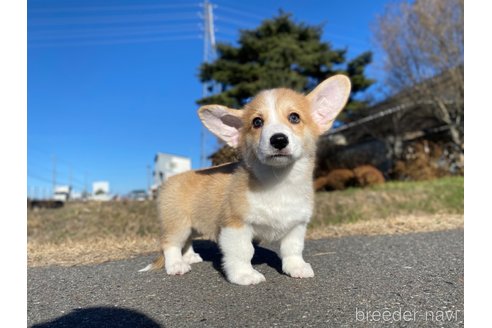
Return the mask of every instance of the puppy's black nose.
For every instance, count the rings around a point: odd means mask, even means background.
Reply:
[[[279,150],[283,149],[284,148],[288,145],[289,141],[287,136],[285,134],[279,133],[275,133],[270,139],[270,144],[275,148]]]

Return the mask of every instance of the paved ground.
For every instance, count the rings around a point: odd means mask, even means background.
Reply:
[[[198,242],[195,247],[205,261],[194,266],[191,272],[181,277],[169,277],[162,271],[151,273],[138,273],[137,270],[147,265],[154,256],[147,256],[97,265],[73,267],[49,267],[28,269],[28,326],[41,327],[240,327],[250,326],[265,327],[359,327],[373,326],[430,327],[462,327],[464,318],[463,307],[463,229],[444,232],[412,234],[399,236],[356,237],[310,241],[306,244],[305,259],[312,264],[316,277],[311,279],[296,280],[280,273],[280,260],[270,248],[276,250],[275,246],[258,247],[254,259],[255,267],[266,276],[268,282],[253,286],[237,286],[226,282],[220,270],[220,255],[216,246],[209,242]]]

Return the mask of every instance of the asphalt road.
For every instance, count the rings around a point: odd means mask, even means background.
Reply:
[[[145,273],[136,272],[152,260],[154,255],[90,266],[28,268],[28,326],[39,327],[282,327],[372,327],[390,326],[411,327],[462,327],[464,318],[463,307],[464,284],[463,279],[463,229],[444,232],[412,234],[397,236],[355,237],[307,241],[304,258],[312,264],[316,277],[309,279],[294,279],[280,273],[281,263],[275,252],[276,246],[257,246],[254,261],[255,267],[266,276],[267,282],[253,286],[239,286],[228,283],[220,270],[220,254],[215,244],[202,241],[195,243],[195,249],[206,261],[194,265],[191,272],[183,276],[167,276],[164,271]]]

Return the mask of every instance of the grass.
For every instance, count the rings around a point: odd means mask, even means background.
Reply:
[[[448,177],[429,181],[395,182],[390,182],[364,189],[354,188],[342,191],[316,193],[316,210],[310,225],[311,230],[321,225],[333,225],[356,222],[361,220],[384,219],[392,217],[452,214],[463,214],[464,204],[464,177]]]
[[[54,264],[71,265],[100,262],[128,257],[147,252],[152,252],[158,250],[158,237],[160,232],[155,201],[144,202],[70,203],[59,209],[48,209],[28,210],[27,230],[28,234],[28,265],[33,266]],[[335,192],[322,192],[316,194],[316,207],[308,232],[308,237],[314,238],[360,234],[399,233],[403,232],[441,230],[463,226],[464,188],[464,177],[448,177],[436,180],[417,182],[389,182],[385,184],[365,189],[351,189]]]
[[[116,238],[122,238],[157,237],[160,231],[155,203],[152,201],[136,202],[104,202],[70,203],[59,209],[41,209],[28,211],[27,229],[28,233],[28,241],[34,241],[40,243],[60,244],[66,242],[73,242],[111,237]]]

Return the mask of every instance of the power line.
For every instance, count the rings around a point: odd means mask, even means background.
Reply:
[[[256,25],[256,23],[255,22],[240,20],[233,19],[221,16],[217,16],[216,18],[219,23],[223,22],[230,25],[239,26],[248,26],[248,27]]]
[[[32,39],[30,42],[40,42],[44,41],[48,42],[65,41],[73,41],[71,42],[80,41],[80,42],[87,41],[85,42],[94,41],[106,41],[137,40],[139,39],[138,35],[140,34],[142,36],[141,40],[146,40],[150,38],[169,38],[169,40],[172,40],[186,36],[182,33],[192,32],[197,29],[189,29],[188,31],[184,30],[178,31],[172,33],[166,32],[158,32],[158,31],[150,33],[149,32],[141,33],[132,33],[116,35],[90,35],[80,36],[62,35]],[[198,34],[194,36],[198,38]]]
[[[67,175],[70,176],[71,174],[71,180],[79,184],[83,184],[83,183],[80,179],[75,177],[76,176],[80,176],[81,174],[74,175],[72,169],[72,172],[68,171],[69,172],[63,172],[67,174],[64,174],[60,173],[59,165],[57,165],[56,176],[58,181],[58,177]],[[53,171],[53,168],[47,168],[46,166],[42,166],[38,164],[34,165],[30,164],[28,164],[29,169],[34,171],[39,172],[40,169],[43,174],[48,174]]]
[[[39,154],[51,157],[53,156],[53,152],[49,152],[45,150],[29,145],[28,148],[28,153],[33,152],[35,152]],[[57,158],[57,162],[73,168],[74,168],[74,166],[77,171],[82,171],[80,170],[70,162],[63,159],[60,159],[58,156]],[[44,167],[43,165],[43,169],[46,169],[45,165]]]
[[[80,7],[66,7],[44,8],[34,8],[30,9],[30,12],[37,13],[49,13],[72,12],[79,12],[102,11],[114,11],[137,10],[155,10],[162,9],[179,8],[194,7],[198,7],[198,3],[194,3],[164,4],[133,5],[104,6]]]
[[[237,9],[222,5],[218,5],[217,8],[218,11],[223,10],[240,16],[254,18],[254,19],[263,20],[267,18],[241,9]],[[337,33],[326,32],[326,29],[323,34],[331,38],[347,41],[358,43],[360,45],[366,46],[370,45],[369,41],[344,35]],[[252,21],[248,21],[240,20],[228,17],[224,18],[221,16],[217,16],[217,22],[224,22],[240,26],[250,26],[252,23]],[[222,28],[216,32],[222,33],[223,29]],[[328,24],[331,26],[334,24]],[[224,34],[228,34],[227,32]]]
[[[49,168],[43,165],[35,164],[36,165],[30,164],[28,162],[28,167],[34,168],[35,169],[40,170],[44,172],[51,172],[52,168]]]
[[[33,179],[51,184],[52,184],[53,180],[45,176],[37,175],[39,174],[32,173],[28,171],[27,175],[28,177]],[[56,185],[70,185],[66,181],[57,179],[57,181]],[[81,189],[84,188],[80,185],[78,184],[73,184],[70,186],[74,186],[77,187]]]
[[[30,41],[49,41],[54,40],[54,41],[67,39],[70,40],[79,40],[83,41],[83,39],[100,39],[109,38],[113,39],[115,36],[117,41],[117,37],[148,36],[167,36],[169,37],[176,36],[177,33],[189,32],[193,32],[197,30],[195,26],[193,28],[162,31],[163,30],[145,31],[124,32],[102,33],[89,33],[76,35],[64,34],[66,35],[60,34],[58,35],[44,36],[40,38],[32,37],[31,36]]]
[[[225,27],[218,27],[215,32],[218,33],[224,34],[237,36],[239,34],[239,30]]]
[[[258,6],[253,6],[249,5],[249,2],[243,1],[242,2],[236,1],[230,1],[232,2],[219,0],[215,2],[215,4],[219,10],[221,7],[226,7],[234,10],[247,12],[256,15],[260,16],[260,14],[258,14]],[[262,13],[264,12],[263,8],[259,9]],[[270,13],[269,16],[271,16]]]
[[[28,172],[27,176],[33,179],[34,179],[45,182],[50,183],[52,183],[52,180],[48,178],[42,177]]]
[[[252,18],[256,19],[261,20],[265,19],[265,17],[246,11],[232,8],[232,7],[221,5],[217,5],[217,10],[220,11],[222,10],[230,13],[240,15],[238,16],[243,16]]]
[[[383,110],[379,111],[376,113],[365,117],[356,121],[345,124],[339,127],[329,131],[322,136],[324,137],[338,133],[342,131],[347,130],[360,125],[365,124],[369,122],[391,114],[401,111],[410,107],[414,104],[407,103],[399,105]]]
[[[107,27],[75,29],[67,30],[68,29],[58,30],[33,31],[31,34],[41,37],[57,36],[64,33],[73,36],[85,35],[89,33],[97,34],[98,35],[105,34],[134,33],[162,31],[175,31],[183,29],[187,29],[192,28],[196,31],[197,27],[201,27],[201,24],[187,23],[189,24],[179,24],[151,25],[128,27]]]
[[[70,183],[68,184],[82,188],[81,185],[86,184],[75,176],[85,176],[86,172],[73,165],[71,162],[61,159],[57,155],[55,160],[53,153],[51,156],[48,152],[35,147],[29,146],[29,152],[33,151],[39,154],[45,155],[51,157],[52,164],[51,168],[41,165],[37,163],[33,165],[28,163],[28,170],[34,169],[38,168],[45,172],[51,172],[52,176],[50,181],[46,177],[34,174],[38,178],[42,178],[45,182],[49,182],[52,184],[57,184],[58,177],[66,175],[59,172],[64,172],[69,177]],[[60,163],[66,170],[60,170]],[[76,172],[76,174],[73,173]]]
[[[28,172],[27,175],[29,178],[33,179],[47,183],[52,184],[53,181],[49,178],[35,174]],[[58,178],[56,186],[57,185],[68,185],[76,187],[79,189],[84,189],[84,187],[82,185],[78,184],[70,184],[65,182],[67,181],[61,180],[61,182]]]
[[[81,46],[104,45],[129,44],[136,43],[146,43],[168,41],[177,41],[192,40],[196,40],[202,38],[198,35],[182,35],[184,36],[166,37],[147,38],[135,39],[105,40],[98,40],[82,42],[51,43],[33,44],[29,45],[29,47],[74,47]]]
[[[371,115],[362,118],[356,121],[351,122],[329,131],[321,137],[325,137],[362,125],[375,120],[392,114],[401,111],[411,108],[415,107],[417,105],[434,105],[436,102],[430,101],[423,100],[425,101],[419,101],[415,102],[405,103],[385,109],[379,111]],[[452,101],[447,103],[453,103]]]
[[[27,23],[30,26],[39,26],[62,25],[77,25],[100,24],[106,25],[117,24],[124,24],[140,22],[161,21],[197,20],[197,16],[192,13],[174,13],[172,14],[152,14],[128,15],[93,16],[64,18],[42,19],[33,19]]]

